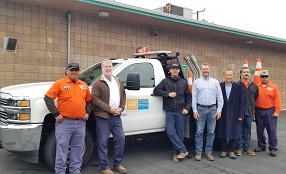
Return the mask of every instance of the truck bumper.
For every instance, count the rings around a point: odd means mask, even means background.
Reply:
[[[15,124],[8,124],[6,125],[0,122],[0,138],[1,144],[4,149],[17,155],[24,160],[33,163],[38,163],[38,160],[40,143],[42,127],[42,124],[27,124],[23,125]]]

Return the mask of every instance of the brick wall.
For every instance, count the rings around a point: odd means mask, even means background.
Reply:
[[[181,57],[193,54],[197,59],[199,64],[206,62],[211,63],[211,76],[221,81],[223,80],[222,72],[227,68],[232,68],[236,74],[235,80],[239,79],[239,71],[243,65],[243,60],[247,58],[251,69],[255,69],[256,61],[258,57],[262,59],[262,68],[270,71],[270,80],[277,85],[280,89],[283,101],[283,108],[286,108],[286,86],[284,81],[285,77],[284,69],[285,65],[286,51],[279,51],[266,48],[255,47],[254,45],[236,44],[224,39],[218,40],[213,39],[202,36],[193,35],[190,33],[180,33],[173,31],[159,29],[159,35],[155,37],[150,34],[151,29],[147,26],[143,26],[116,21],[109,18],[105,19],[90,15],[73,12],[71,23],[71,61],[78,61],[83,69],[105,58],[131,57],[137,47],[150,45],[151,50],[170,50],[174,53],[179,51]],[[1,0],[0,3],[0,87],[16,84],[45,81],[52,81],[64,77],[64,73],[67,60],[67,25],[66,12],[48,8],[15,3]],[[13,37],[18,38],[18,44],[17,53],[3,53],[3,37]]]

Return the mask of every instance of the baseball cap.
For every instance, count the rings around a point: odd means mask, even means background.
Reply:
[[[263,70],[260,72],[260,76],[269,76],[269,74],[268,70]]]
[[[177,63],[173,63],[174,64],[171,64],[170,68],[173,69],[171,68],[176,68],[180,69],[180,67]]]
[[[68,70],[73,69],[79,69],[79,64],[76,62],[71,62],[67,64],[67,69],[70,69]]]

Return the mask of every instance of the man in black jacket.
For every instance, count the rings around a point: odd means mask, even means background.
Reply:
[[[258,86],[250,80],[250,69],[249,69],[245,67],[242,70],[242,76],[241,80],[236,83],[240,84],[242,86],[244,98],[244,118],[241,123],[240,128],[240,134],[238,140],[237,138],[236,147],[236,154],[237,156],[241,156],[244,150],[244,153],[250,156],[255,156],[255,154],[251,149],[250,151],[251,132],[251,128],[252,122],[254,117],[255,103],[258,97],[259,91]]]
[[[171,75],[162,80],[155,88],[153,92],[156,95],[163,96],[163,108],[166,112],[166,133],[173,145],[172,158],[173,162],[177,163],[181,159],[188,155],[187,149],[183,143],[184,135],[185,115],[188,114],[188,110],[190,109],[192,100],[190,90],[189,90],[187,81],[179,77],[180,68],[178,64],[174,63],[170,67],[170,71]]]

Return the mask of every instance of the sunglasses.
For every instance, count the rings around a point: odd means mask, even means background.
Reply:
[[[261,78],[268,78],[268,76],[261,76]]]

